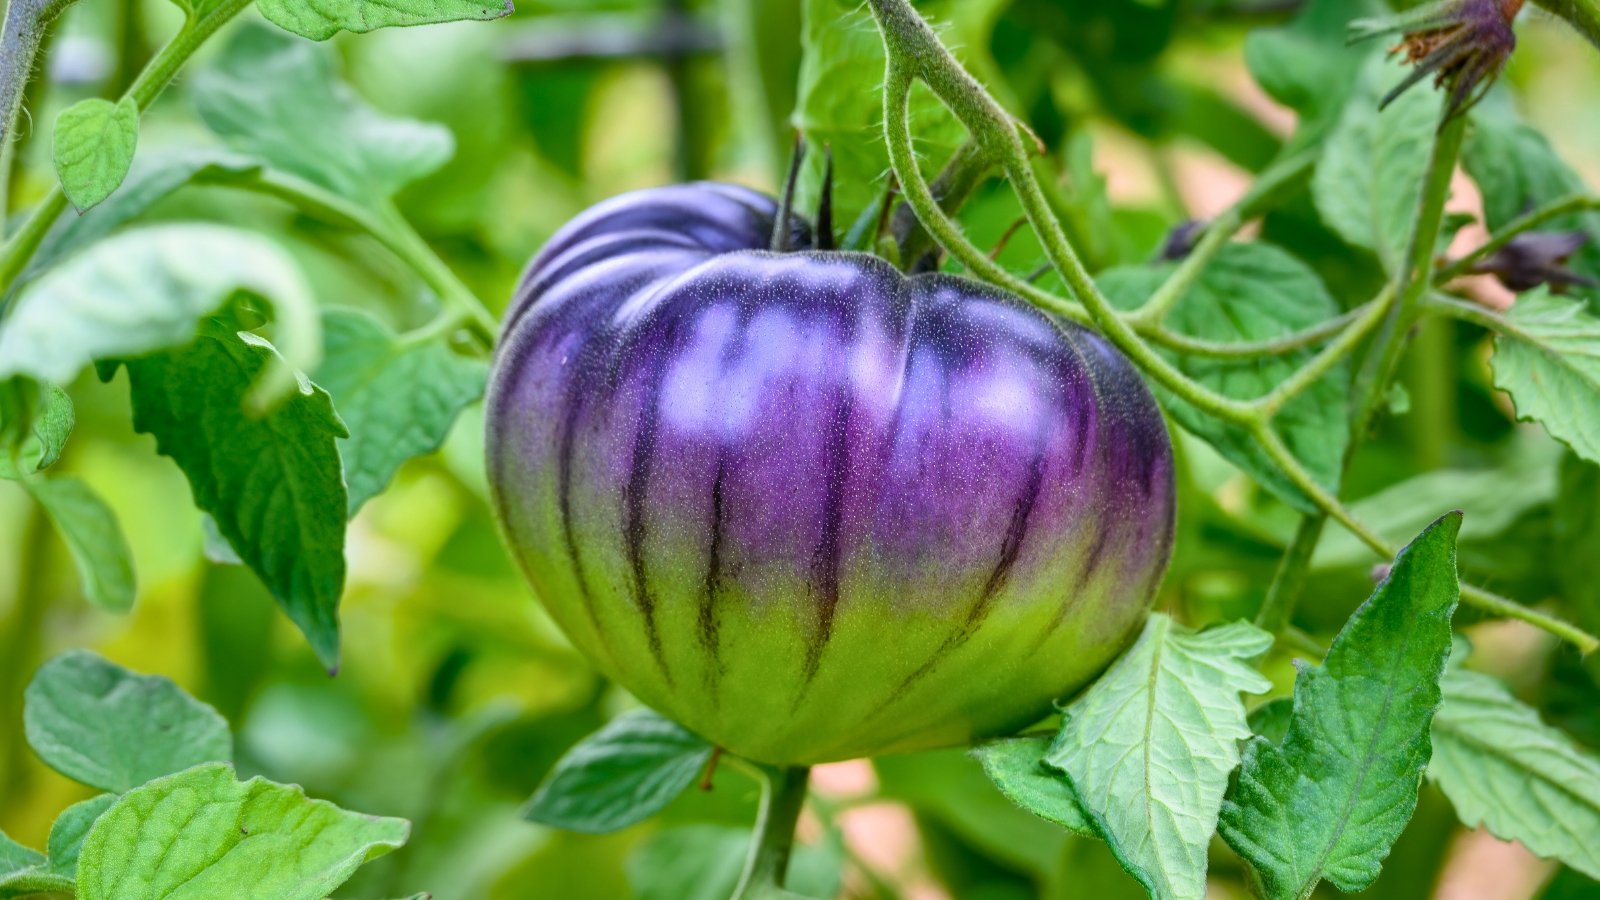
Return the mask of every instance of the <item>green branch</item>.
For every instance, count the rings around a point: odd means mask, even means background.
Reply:
[[[150,62],[123,96],[133,99],[142,113],[160,95],[202,43],[249,4],[250,0],[225,0],[200,16],[191,16],[172,39]],[[10,288],[55,222],[67,207],[68,202],[58,183],[32,212],[21,228],[0,250],[0,296]]]
[[[926,83],[988,153],[998,159],[1047,255],[1087,313],[1089,321],[1150,377],[1209,416],[1247,425],[1261,416],[1251,405],[1219,394],[1190,380],[1148,346],[1114,310],[1072,248],[1040,188],[1019,130],[1010,115],[959,65],[906,0],[870,0],[886,45],[889,63],[885,83],[885,132],[891,163],[908,201],[938,241],[978,276],[1014,291],[1053,312],[1081,321],[1081,313],[1006,272],[962,235],[958,226],[940,210],[916,164],[911,145],[907,106],[911,84],[917,77]]]
[[[1354,421],[1353,435],[1358,442],[1368,433],[1385,400],[1409,341],[1408,335],[1420,316],[1422,303],[1431,285],[1433,264],[1443,225],[1445,207],[1461,149],[1468,117],[1456,116],[1448,119],[1437,134],[1419,202],[1419,210],[1405,262],[1393,281],[1400,292],[1400,301],[1392,310],[1376,346],[1376,360],[1364,370],[1356,385],[1357,411]]]
[[[1297,488],[1307,495],[1324,513],[1352,533],[1381,558],[1393,560],[1399,550],[1357,517],[1313,477],[1309,474],[1283,443],[1280,437],[1268,427],[1261,426],[1255,435],[1262,448]],[[1526,622],[1572,643],[1585,655],[1600,648],[1600,639],[1565,621],[1476,586],[1462,583],[1461,600],[1492,615]],[[1304,577],[1303,572],[1289,574],[1285,579],[1285,589]],[[1310,552],[1293,554],[1302,566],[1309,563]],[[1287,609],[1275,611],[1274,616],[1285,620],[1292,611],[1291,604]]]
[[[1270,417],[1275,416],[1287,403],[1324,376],[1348,356],[1386,319],[1393,304],[1394,292],[1390,287],[1373,301],[1361,308],[1363,313],[1332,342],[1318,354],[1256,403]]]
[[[1600,0],[1533,0],[1536,4],[1565,19],[1598,48],[1600,48]]]
[[[1243,221],[1237,212],[1230,211],[1207,228],[1200,240],[1162,285],[1136,310],[1126,316],[1125,320],[1135,328],[1159,326],[1178,302],[1186,295],[1224,246],[1228,244],[1242,227]]]
[[[374,211],[306,180],[268,167],[252,179],[239,179],[227,174],[218,176],[213,183],[222,187],[252,191],[284,201],[304,213],[321,221],[368,235],[403,262],[439,297],[447,312],[440,320],[423,327],[423,331],[435,336],[461,326],[468,329],[484,348],[493,348],[498,327],[495,317],[390,203]]]
[[[1308,515],[1302,517],[1294,536],[1279,565],[1254,622],[1257,626],[1275,635],[1283,634],[1289,629],[1294,609],[1308,573],[1311,560],[1327,521],[1327,515]]]
[[[1142,336],[1157,344],[1184,355],[1221,359],[1253,359],[1268,356],[1280,356],[1326,341],[1338,335],[1368,314],[1376,301],[1375,300],[1307,329],[1273,338],[1247,342],[1219,342],[1204,340],[1173,332],[1162,326],[1135,327]]]
[[[917,165],[912,145],[907,103],[912,79],[910,73],[891,62],[884,90],[885,110],[885,132],[889,156],[905,201],[938,244],[976,276],[1018,294],[1042,309],[1081,324],[1089,324],[1088,316],[1078,304],[1043,290],[1007,271],[967,239],[960,227],[942,207]]]
[[[1461,146],[1465,117],[1456,117],[1437,133],[1423,187],[1405,265],[1385,289],[1385,296],[1401,298],[1398,303],[1390,302],[1381,319],[1382,330],[1375,343],[1376,364],[1363,369],[1351,394],[1354,407],[1347,448],[1340,471],[1347,471],[1357,449],[1369,430],[1408,341],[1407,334],[1419,315],[1443,221],[1444,211]],[[1312,555],[1292,545],[1269,588],[1268,603],[1261,611],[1286,624],[1291,618]],[[1320,513],[1304,516],[1296,535],[1320,534],[1329,516],[1348,526],[1349,512],[1318,502]],[[1354,532],[1382,555],[1390,556],[1366,534]]]

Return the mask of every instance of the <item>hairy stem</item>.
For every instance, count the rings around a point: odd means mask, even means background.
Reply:
[[[1476,304],[1445,295],[1431,295],[1424,306],[1427,312],[1444,316],[1473,324],[1495,333],[1508,335],[1534,343],[1538,343],[1536,339],[1502,315]]]
[[[783,887],[793,846],[795,828],[806,797],[809,772],[807,767],[775,767],[761,766],[763,785],[754,838],[739,884],[733,895],[733,900],[756,900],[789,896]]]
[[[17,141],[17,128],[20,122],[28,85],[42,55],[45,36],[49,26],[73,0],[11,0],[7,6],[4,20],[0,27],[0,236],[5,235],[10,201],[9,194]]]
[[[496,319],[475,295],[392,206],[373,211],[293,175],[267,169],[254,179],[219,178],[215,183],[225,187],[251,191],[285,201],[300,211],[321,221],[368,235],[408,266],[440,298],[446,313],[413,334],[444,335],[458,328],[466,328],[483,349],[493,348],[498,327]]]
[[[404,217],[390,204],[375,212],[293,175],[266,169],[256,178],[245,180],[223,177],[216,182],[221,186],[253,191],[285,201],[299,210],[326,223],[367,234],[408,266],[440,299],[448,313],[426,327],[432,334],[446,332],[456,327],[466,327],[484,347],[493,347],[498,325],[494,316],[421,237]]]
[[[1405,262],[1393,281],[1400,292],[1399,302],[1391,312],[1376,346],[1375,360],[1366,369],[1356,385],[1357,411],[1354,421],[1352,446],[1365,438],[1385,400],[1408,342],[1408,332],[1416,323],[1424,299],[1431,285],[1433,262],[1443,223],[1445,207],[1461,149],[1468,117],[1455,116],[1448,119],[1437,134],[1419,202],[1419,210]]]
[[[0,630],[0,712],[6,723],[21,723],[21,700],[31,673],[39,661],[42,626],[50,601],[44,574],[49,571],[52,526],[42,506],[30,498],[20,556],[21,565],[16,577],[14,607]],[[8,796],[20,796],[22,785],[28,774],[20,759],[26,754],[21,741],[5,741],[0,752],[0,790]]]
[[[1199,242],[1151,297],[1138,309],[1123,317],[1138,330],[1157,328],[1217,255],[1261,208],[1280,192],[1306,178],[1314,168],[1316,156],[1310,153],[1298,153],[1281,159],[1268,168],[1245,195],[1228,210],[1207,226]]]
[[[1598,48],[1600,48],[1600,0],[1533,0],[1536,4],[1565,19]]]
[[[1393,302],[1394,290],[1388,288],[1376,299],[1363,308],[1366,312],[1317,355],[1257,402],[1269,417],[1277,414],[1284,405],[1324,376],[1338,364],[1355,351],[1356,347],[1384,321]]]
[[[921,78],[967,127],[980,146],[999,160],[1050,260],[1084,308],[1091,322],[1144,372],[1178,396],[1212,416],[1244,425],[1258,420],[1260,413],[1248,404],[1220,395],[1189,379],[1147,345],[1114,310],[1076,254],[1042,192],[1015,122],[949,54],[923,19],[903,0],[870,0],[886,45],[889,62],[885,85],[885,132],[892,165],[909,201],[937,239],[979,276],[1007,287],[1036,302],[1039,294],[1058,307],[1057,299],[1008,274],[965,238],[956,224],[939,209],[915,163],[910,140],[907,105],[912,79]],[[1069,312],[1045,307],[1066,316]]]
[[[925,228],[943,248],[978,277],[1017,293],[1040,308],[1080,324],[1087,324],[1089,320],[1084,310],[1075,303],[1045,291],[1011,274],[968,240],[958,225],[945,211],[917,166],[913,150],[907,107],[912,75],[891,62],[885,86],[885,128],[890,159],[905,200]]]
[[[1326,515],[1309,515],[1302,518],[1288,549],[1281,561],[1255,620],[1257,626],[1275,635],[1283,634],[1287,630],[1300,593],[1304,585],[1312,556],[1323,532],[1327,519]]]
[[[965,203],[988,176],[994,164],[980,149],[975,141],[968,140],[958,148],[930,186],[930,190],[943,210],[952,215]],[[893,221],[893,233],[900,247],[900,256],[905,265],[914,268],[920,259],[936,248],[934,241],[915,213],[914,209],[907,202],[895,210]]]
[[[473,292],[433,250],[400,213],[390,205],[379,220],[387,227],[371,234],[411,267],[418,275],[440,298],[445,307],[454,311],[461,318],[461,323],[487,348],[493,348],[498,330],[498,321]]]
[[[1274,431],[1262,424],[1255,435],[1261,447],[1297,488],[1306,494],[1324,513],[1352,533],[1382,559],[1393,559],[1399,550],[1356,516],[1304,469]],[[1461,587],[1461,600],[1492,615],[1524,621],[1574,644],[1584,655],[1600,649],[1600,639],[1557,617],[1546,614],[1479,587],[1464,583]],[[1281,570],[1275,581],[1282,581],[1285,590],[1304,579],[1303,572]],[[1286,611],[1273,615],[1292,615],[1292,599]],[[1300,566],[1309,564],[1309,552]]]
[[[1385,295],[1391,299],[1381,318],[1382,330],[1369,357],[1376,356],[1376,364],[1364,370],[1355,387],[1349,440],[1341,471],[1348,470],[1357,448],[1367,435],[1407,344],[1406,334],[1419,315],[1443,221],[1444,209],[1463,140],[1465,117],[1453,117],[1436,136],[1418,208],[1418,214],[1404,266],[1385,289]],[[1320,512],[1305,516],[1268,592],[1268,605],[1261,611],[1286,626],[1293,615],[1311,558],[1311,551],[1301,552],[1297,545],[1303,535],[1320,535],[1329,516],[1348,528],[1352,519],[1334,496],[1326,496],[1332,505],[1318,501]],[[1383,557],[1393,557],[1373,534],[1351,530]],[[1321,486],[1307,476],[1305,480],[1321,491]],[[1285,450],[1287,459],[1298,464]]]
[[[158,97],[202,43],[249,4],[250,0],[224,0],[202,15],[189,18],[173,38],[150,62],[123,96],[134,100],[142,113]],[[4,295],[27,264],[50,229],[69,204],[58,184],[33,211],[20,229],[0,250],[0,295]]]
[[[1159,345],[1184,355],[1222,359],[1254,359],[1259,357],[1284,355],[1334,338],[1370,312],[1376,301],[1370,302],[1312,327],[1275,338],[1246,342],[1217,342],[1195,338],[1174,332],[1162,326],[1136,327],[1140,334]]]

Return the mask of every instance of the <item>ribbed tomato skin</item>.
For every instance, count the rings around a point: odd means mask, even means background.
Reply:
[[[507,541],[541,600],[578,648],[643,701],[731,751],[767,763],[812,763],[961,743],[1024,726],[1097,674],[1133,638],[1170,558],[1175,504],[1171,447],[1162,417],[1141,379],[1120,353],[1088,330],[1057,323],[1005,293],[946,274],[907,277],[875,256],[839,252],[767,253],[776,204],[756,192],[720,184],[692,184],[635,192],[598,205],[563,228],[534,260],[510,308],[488,391],[487,456],[492,498]]]

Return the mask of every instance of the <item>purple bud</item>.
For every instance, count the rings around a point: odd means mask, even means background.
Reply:
[[[1189,256],[1200,238],[1204,233],[1208,223],[1200,220],[1190,219],[1180,223],[1168,233],[1160,250],[1158,260],[1165,262],[1179,261]]]
[[[1563,232],[1536,232],[1521,234],[1471,268],[1472,274],[1492,274],[1510,290],[1521,293],[1548,284],[1558,294],[1573,286],[1600,287],[1600,282],[1572,271],[1567,264],[1571,257],[1590,242],[1591,236],[1583,229]]]

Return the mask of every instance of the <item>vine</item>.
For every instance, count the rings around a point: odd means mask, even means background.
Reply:
[[[1465,117],[1451,116],[1438,133],[1405,268],[1372,302],[1307,338],[1296,334],[1286,341],[1290,349],[1327,338],[1330,344],[1269,394],[1250,402],[1223,396],[1184,375],[1145,340],[1261,202],[1285,183],[1301,175],[1308,161],[1296,156],[1209,229],[1191,254],[1141,308],[1126,317],[1113,308],[1081,261],[1044,195],[1017,123],[959,63],[907,0],[869,0],[888,55],[884,91],[884,130],[891,166],[906,200],[937,243],[977,277],[1018,294],[1048,312],[1095,327],[1153,381],[1206,414],[1245,427],[1272,463],[1327,516],[1346,528],[1378,555],[1390,559],[1397,551],[1311,475],[1270,426],[1283,405],[1352,354],[1378,329],[1375,359],[1357,388],[1352,432],[1356,439],[1365,434],[1385,397],[1405,347],[1405,334],[1426,310],[1432,255],[1443,221],[1443,209],[1465,129]],[[908,108],[911,85],[919,80],[928,86],[1006,176],[1050,262],[1072,292],[1075,302],[1053,295],[1004,270],[967,239],[954,219],[940,206],[919,169],[912,147]],[[1472,585],[1462,585],[1461,599],[1491,614],[1522,620],[1571,642],[1586,654],[1600,647],[1600,639],[1567,622]],[[1287,623],[1310,551],[1321,528],[1303,525],[1271,591],[1270,621]],[[1524,231],[1585,203],[1576,203],[1519,224]]]

